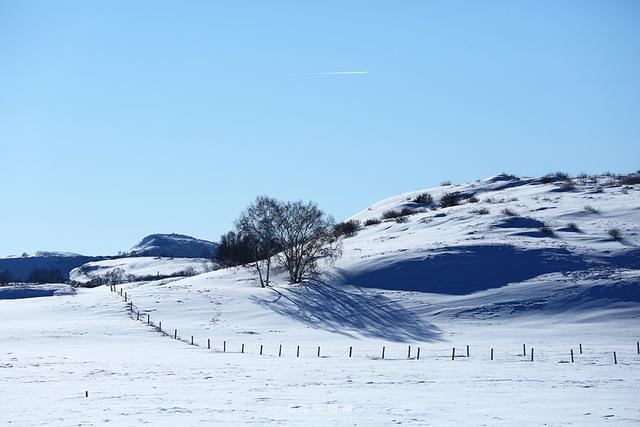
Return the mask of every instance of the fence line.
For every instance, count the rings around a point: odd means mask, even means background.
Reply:
[[[276,357],[276,356],[267,354],[263,351],[265,348],[262,342],[259,346],[259,352],[253,353],[245,351],[245,343],[241,343],[240,351],[228,351],[226,340],[222,341],[222,349],[216,349],[210,338],[206,339],[206,346],[196,341],[194,336],[181,337],[177,328],[166,330],[162,328],[162,321],[155,322],[151,317],[150,313],[145,313],[141,308],[134,304],[128,293],[124,291],[122,287],[118,289],[116,285],[110,285],[110,291],[123,299],[129,312],[131,318],[144,322],[160,334],[196,347],[205,348],[213,352],[257,355],[265,357]],[[382,345],[380,356],[363,356],[372,360],[419,360],[452,359],[450,360],[471,359],[470,346],[466,345],[463,351],[454,346],[450,356],[444,354],[428,357],[423,351],[421,356],[421,347],[414,347],[413,354],[411,345],[407,345],[407,356],[403,358],[387,358],[386,345]],[[526,344],[522,344],[522,353],[517,355],[520,361],[532,363],[539,361],[540,353],[538,355],[538,359],[534,358],[534,350],[532,346],[527,353]],[[574,348],[569,348],[563,359],[557,361],[557,363],[575,363],[576,356],[583,355],[583,345],[578,343],[579,353],[574,355]],[[493,347],[487,353],[489,362],[497,360],[498,354]],[[324,358],[337,357],[321,353],[321,346],[315,346],[312,348],[317,349],[316,358]],[[632,359],[632,362],[640,361],[640,341],[636,341],[635,345],[637,358]],[[353,345],[344,351],[344,358],[352,358],[354,351]],[[611,364],[618,365],[618,358],[619,352],[612,351]],[[296,345],[295,350],[295,358],[301,358],[301,345]],[[283,356],[283,344],[278,345],[277,357]],[[619,364],[629,365],[634,363],[628,362]],[[559,353],[552,356],[562,357]],[[513,361],[505,359],[499,359],[503,361]]]

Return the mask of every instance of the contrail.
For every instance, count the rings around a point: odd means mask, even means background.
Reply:
[[[310,75],[360,75],[367,74],[370,72],[366,71],[336,71],[332,72],[324,72],[310,73]]]

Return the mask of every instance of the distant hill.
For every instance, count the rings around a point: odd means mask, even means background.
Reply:
[[[96,261],[104,259],[105,257],[86,256],[77,254],[50,252],[39,252],[33,256],[27,256],[0,258],[0,273],[7,271],[13,281],[27,281],[31,273],[37,270],[59,271],[61,276],[65,280],[69,279],[69,271],[91,261]]]
[[[204,258],[211,259],[216,255],[218,247],[216,243],[180,234],[152,234],[144,238],[127,252],[124,256],[137,256],[189,258]]]

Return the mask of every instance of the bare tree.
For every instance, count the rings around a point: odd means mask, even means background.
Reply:
[[[288,272],[292,282],[297,283],[318,273],[318,259],[323,258],[332,261],[341,255],[340,243],[333,233],[334,221],[332,217],[328,216],[313,202],[296,201],[277,204],[274,230],[276,239],[281,246],[281,250],[278,254],[278,259]]]
[[[261,286],[264,287],[269,285],[272,258],[280,251],[281,247],[277,238],[276,228],[277,224],[276,219],[280,204],[277,200],[264,196],[259,196],[240,216],[236,223],[237,234],[246,241],[251,253],[251,264],[258,274]]]

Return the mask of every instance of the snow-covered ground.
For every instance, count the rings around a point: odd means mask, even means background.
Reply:
[[[432,209],[409,201],[423,191],[404,194],[371,206],[354,217],[361,220],[380,217],[388,209],[425,207],[400,223],[392,219],[368,226],[343,242],[344,256],[318,280],[301,285],[288,285],[283,272],[274,272],[274,286],[261,289],[250,271],[241,268],[219,270],[192,277],[128,283],[117,287],[122,296],[104,287],[39,298],[0,299],[0,422],[15,425],[85,425],[102,424],[205,425],[217,421],[229,424],[348,425],[591,425],[640,423],[640,355],[637,348],[640,326],[640,188],[608,186],[606,176],[597,183],[580,185],[573,191],[559,191],[561,184],[497,177],[463,186],[447,186],[428,190],[437,201],[444,192],[458,191],[463,196],[460,206]],[[152,270],[158,271],[176,260],[157,259]],[[620,230],[623,239],[613,241],[607,234],[612,227]]]
[[[138,280],[142,278],[199,274],[214,269],[214,264],[211,260],[202,258],[174,258],[152,257],[131,257],[127,258],[119,258],[86,263],[80,267],[73,269],[70,273],[70,279],[74,282],[81,284],[89,282],[96,278],[105,276],[117,269],[122,272],[124,280]]]

